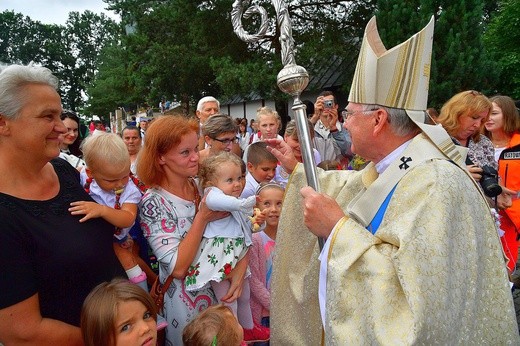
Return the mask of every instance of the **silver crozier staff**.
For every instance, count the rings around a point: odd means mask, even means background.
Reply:
[[[308,185],[319,193],[319,188],[314,157],[312,147],[306,112],[306,106],[301,102],[300,97],[301,92],[307,87],[309,80],[309,76],[305,68],[296,64],[294,56],[294,41],[292,35],[292,23],[288,13],[287,6],[283,0],[271,0],[277,14],[277,22],[280,32],[281,53],[283,68],[278,74],[277,79],[277,86],[285,93],[291,95],[294,99],[292,110],[294,111],[301,149],[304,169]],[[249,43],[253,43],[258,41],[264,37],[268,27],[267,18],[267,13],[263,7],[256,5],[250,6],[244,14],[243,9],[243,1],[248,5],[249,1],[236,0],[234,1],[231,15],[234,33],[242,40]],[[259,31],[255,34],[250,34],[245,31],[241,22],[242,15],[247,18],[254,14],[260,15],[261,21]],[[323,239],[318,239],[320,250],[323,246]]]

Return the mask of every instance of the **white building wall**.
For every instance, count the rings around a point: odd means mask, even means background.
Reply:
[[[233,118],[244,118],[244,103],[242,103],[227,105],[222,105],[221,112],[229,114]],[[247,101],[245,108],[245,116],[248,120],[255,119],[257,109],[262,107],[262,100],[256,100],[254,101]],[[321,91],[305,91],[301,96],[301,100],[308,100],[314,103]],[[291,109],[293,105],[293,100],[291,99],[288,103],[288,113],[292,120],[294,118],[293,113]],[[264,100],[265,106],[275,109],[275,102],[270,100]],[[344,108],[346,103],[346,98],[341,100],[341,95],[336,95],[340,98],[338,100],[340,107]]]
[[[311,102],[315,103],[316,100],[321,91],[314,91],[310,92],[306,92],[302,93],[301,97],[300,97],[302,101],[307,100],[311,101]],[[291,104],[292,106],[292,101]]]
[[[256,100],[254,101],[247,101],[245,105],[245,113],[244,110],[244,103],[235,104],[227,105],[223,105],[221,108],[221,112],[229,114],[233,118],[244,118],[244,115],[248,120],[256,118],[256,112],[258,108],[262,107],[262,100]],[[265,100],[265,106],[275,109],[275,101]]]

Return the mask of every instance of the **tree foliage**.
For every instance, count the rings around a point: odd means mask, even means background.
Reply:
[[[63,33],[59,26],[53,25],[46,25],[32,21],[29,17],[25,17],[21,14],[10,11],[5,11],[0,13],[0,61],[7,63],[15,63],[26,64],[32,61],[40,63],[55,68],[59,66],[59,56],[66,50],[63,42]]]
[[[88,112],[92,114],[104,114],[117,108],[131,109],[135,109],[142,99],[142,97],[136,95],[128,77],[127,71],[128,65],[126,59],[127,55],[125,49],[118,44],[114,44],[103,48],[98,67],[99,69],[93,82],[88,88],[89,96]]]
[[[435,15],[435,23],[429,97],[430,105],[438,108],[454,94],[463,90],[473,89],[486,92],[493,88],[496,78],[496,69],[484,49],[482,36],[485,26],[484,0],[451,1],[447,0],[417,0],[402,2],[397,2],[389,0],[379,0],[378,5],[378,25],[383,42],[390,47],[402,42],[424,27],[430,19],[431,15]]]
[[[34,61],[50,68],[62,81],[62,96],[65,106],[75,109],[88,109],[91,113],[104,115],[118,107],[135,108],[145,104],[156,105],[162,99],[178,99],[187,107],[202,96],[211,94],[223,100],[238,95],[246,99],[254,94],[275,100],[280,105],[286,98],[276,87],[276,77],[281,68],[279,35],[274,8],[270,0],[252,0],[250,5],[262,5],[269,14],[269,30],[259,43],[245,44],[234,34],[230,17],[233,0],[104,0],[110,9],[121,15],[122,21],[119,25],[100,14],[71,12],[65,26],[46,25],[11,11],[0,12],[0,61],[11,63],[26,63]],[[330,64],[331,59],[339,57],[344,81],[351,81],[365,25],[372,15],[377,14],[378,26],[385,46],[391,47],[405,40],[424,26],[433,13],[436,19],[430,85],[430,103],[437,108],[456,92],[466,89],[475,89],[485,92],[495,90],[519,97],[519,74],[515,68],[520,60],[517,45],[518,40],[519,0],[494,1],[490,0],[412,0],[401,2],[389,0],[285,0],[292,21],[297,63],[307,69],[312,78]],[[255,32],[259,24],[259,16],[241,20],[246,31]],[[347,93],[351,83],[346,82],[342,90]],[[486,50],[481,39],[486,32]]]
[[[100,53],[104,46],[112,43],[117,39],[118,27],[116,23],[103,14],[98,15],[88,10],[82,13],[74,12],[70,13],[64,29],[64,34],[67,54],[63,57],[64,68],[60,73],[62,81],[67,85],[68,89],[64,96],[65,102],[73,108],[79,108],[84,106],[84,95],[88,96],[88,87],[92,82],[98,69]]]
[[[71,12],[65,26],[46,24],[31,19],[13,11],[5,11],[0,13],[0,61],[7,63],[14,63],[25,64],[33,62],[49,68],[60,80],[60,92],[64,106],[76,110],[82,109],[88,97],[87,87],[91,82],[97,71],[99,53],[103,47],[113,41],[117,35],[118,26],[115,22],[107,18],[104,14],[98,15],[88,10],[81,14],[77,12]]]
[[[520,99],[520,74],[519,70],[520,64],[520,31],[518,30],[520,26],[520,0],[505,0],[500,2],[498,10],[492,17],[487,30],[484,35],[484,40],[487,50],[494,61],[496,61],[499,68],[499,77],[494,92],[497,93],[510,96],[515,99]]]
[[[117,0],[106,0],[110,8],[122,16],[124,24],[130,25],[136,30],[123,41],[129,63],[127,71],[131,86],[142,95],[146,95],[147,101],[155,104],[164,96],[169,97],[176,96],[186,103],[211,93],[224,100],[229,97],[240,95],[247,99],[253,93],[266,98],[285,99],[276,86],[276,77],[281,68],[279,35],[272,1],[259,0],[254,3],[263,6],[269,14],[270,23],[268,32],[259,43],[245,44],[233,32],[230,16],[233,0],[212,0],[196,2],[189,0],[155,1]],[[313,66],[318,69],[333,56],[348,56],[354,61],[363,23],[373,10],[375,1],[301,0],[286,1],[293,24],[293,33],[297,47],[297,62],[304,67]],[[254,16],[249,19],[242,19],[245,30],[255,32],[259,24],[259,18]]]
[[[108,0],[111,9],[122,15],[124,23],[135,28],[135,32],[123,39],[129,63],[127,71],[131,86],[142,95],[144,95],[149,103],[157,104],[164,97],[169,98],[177,96],[186,104],[206,94],[221,95],[221,89],[217,83],[215,72],[211,65],[212,59],[226,58],[233,62],[246,60],[252,57],[245,44],[235,38],[232,30],[230,18],[231,0],[200,2],[186,0],[158,1],[118,1]]]

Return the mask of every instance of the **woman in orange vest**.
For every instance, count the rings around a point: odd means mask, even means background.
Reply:
[[[520,116],[513,100],[507,96],[495,96],[490,99],[492,102],[492,111],[488,120],[485,124],[485,129],[484,134],[490,138],[495,148],[495,158],[498,162],[499,167],[500,185],[506,188],[517,192],[520,191]],[[502,244],[506,254],[509,259],[508,268],[511,273],[515,270],[518,254],[518,240],[520,232],[520,201],[517,194],[512,197],[512,205],[499,211],[500,216],[501,228],[506,233],[502,239]],[[501,204],[497,203],[497,208],[501,209]]]

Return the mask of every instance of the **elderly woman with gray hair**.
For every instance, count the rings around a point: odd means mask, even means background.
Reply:
[[[241,149],[237,142],[237,132],[238,128],[234,120],[229,116],[225,114],[217,114],[210,116],[204,124],[202,130],[202,134],[207,147],[199,152],[200,158],[200,162],[202,162],[209,157],[217,154],[222,151],[226,151],[236,153],[240,158],[241,154]]]
[[[32,345],[83,345],[79,326],[82,303],[90,290],[100,283],[125,274],[112,249],[113,226],[100,218],[79,223],[80,216],[71,215],[68,210],[70,203],[79,200],[93,201],[79,183],[79,172],[62,159],[55,159],[60,153],[61,138],[68,130],[60,118],[62,111],[61,99],[57,92],[58,80],[46,67],[12,65],[7,67],[0,66],[0,177],[0,217],[2,224],[0,235],[0,261],[2,268],[0,279],[0,344],[11,345],[27,344]]]

